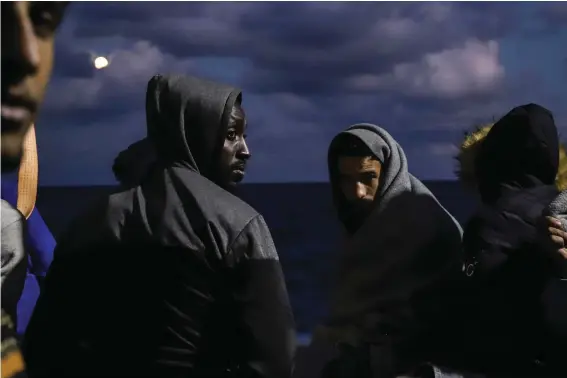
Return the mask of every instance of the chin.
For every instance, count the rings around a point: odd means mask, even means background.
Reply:
[[[2,155],[2,163],[1,161],[2,168],[2,172],[5,173],[16,171],[19,167],[21,161],[22,155],[20,154],[18,155]]]

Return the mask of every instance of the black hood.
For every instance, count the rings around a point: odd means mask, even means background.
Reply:
[[[184,166],[210,179],[214,174],[213,169],[222,148],[225,133],[228,127],[231,110],[236,102],[241,98],[241,91],[233,87],[193,77],[178,75],[174,76],[156,75],[148,83],[146,102],[147,130],[148,138],[153,144],[160,160],[164,160],[169,164]]]
[[[557,129],[552,115],[550,111],[536,104],[529,104],[514,108],[493,126],[483,142],[475,161],[475,173],[478,180],[480,195],[484,202],[493,202],[501,196],[502,188],[506,186],[525,189],[540,185],[553,185],[558,172],[559,160],[559,141]]]

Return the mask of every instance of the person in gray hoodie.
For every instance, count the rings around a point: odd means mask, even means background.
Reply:
[[[431,372],[430,363],[435,360],[436,340],[443,327],[442,322],[451,315],[450,282],[461,274],[461,229],[458,223],[422,182],[409,173],[407,159],[401,146],[382,128],[369,124],[357,124],[338,134],[331,143],[328,154],[328,165],[333,197],[338,216],[347,234],[340,256],[336,287],[332,296],[329,320],[320,328],[314,337],[323,337],[337,346],[338,357],[329,363],[322,374],[333,377],[394,377],[406,374],[416,376]]]

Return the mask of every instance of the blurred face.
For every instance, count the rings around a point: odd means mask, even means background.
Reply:
[[[245,175],[247,161],[251,158],[250,152],[246,143],[246,132],[247,126],[245,117],[243,111],[237,111],[233,110],[231,114],[231,119],[225,137],[224,143],[219,160],[218,173],[218,184],[223,187],[229,189],[233,188],[242,181]]]
[[[1,123],[2,171],[9,171],[17,168],[22,154],[22,145],[25,134],[29,127],[35,120],[37,110],[43,99],[47,84],[51,75],[54,47],[54,34],[62,18],[66,2],[29,2],[17,1],[15,2],[2,2],[1,49]]]
[[[372,209],[373,202],[378,191],[381,171],[381,163],[372,156],[362,157],[340,156],[338,160],[338,168],[340,189],[349,205],[349,210],[350,216],[360,219],[364,219]]]

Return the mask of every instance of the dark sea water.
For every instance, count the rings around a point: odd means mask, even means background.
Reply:
[[[325,316],[327,305],[327,295],[330,290],[337,249],[342,233],[332,205],[329,185],[325,183],[296,183],[291,184],[242,184],[239,195],[261,213],[268,223],[282,262],[299,332],[308,333]],[[41,187],[38,197],[38,208],[56,238],[74,218],[94,200],[112,191],[114,187]],[[471,214],[476,202],[463,190],[458,182],[444,181],[430,181],[425,183],[447,209],[463,224]]]

